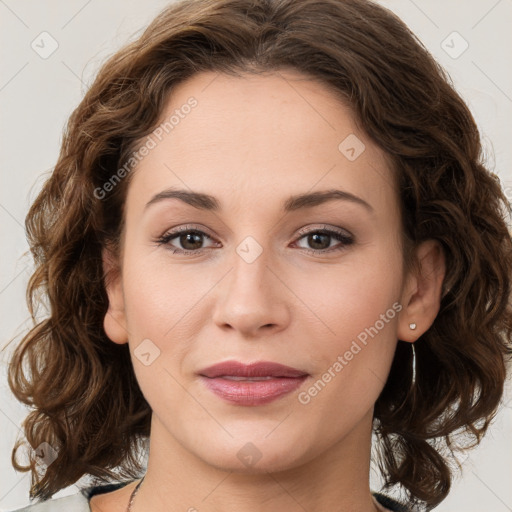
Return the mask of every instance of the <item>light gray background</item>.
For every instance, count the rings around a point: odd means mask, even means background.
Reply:
[[[0,229],[1,242],[0,291],[1,330],[0,405],[0,511],[28,505],[29,475],[14,472],[10,464],[11,450],[26,412],[13,398],[7,386],[5,366],[13,347],[30,324],[24,295],[31,269],[31,260],[21,256],[28,248],[25,240],[23,222],[29,206],[43,182],[45,173],[51,170],[57,159],[64,123],[81,98],[104,59],[129,40],[133,39],[168,2],[163,0],[129,1],[72,0],[67,2],[54,0],[0,0],[0,107],[0,139],[2,146],[0,153]],[[508,194],[512,198],[512,182],[510,121],[512,117],[512,79],[510,49],[512,45],[512,0],[381,0],[383,4],[397,13],[413,30],[450,74],[457,88],[471,108],[483,136],[490,166],[500,177]],[[507,392],[503,407],[486,438],[464,463],[463,478],[455,481],[451,495],[436,509],[440,512],[512,512],[512,394]],[[58,42],[58,49],[44,60],[30,45],[45,30]],[[457,31],[470,47],[456,59],[448,54],[445,49],[454,55],[462,49],[463,40],[451,34]],[[77,487],[72,486],[58,493],[56,497],[76,492]],[[377,490],[378,480],[372,475],[373,488]],[[50,40],[46,38],[45,49],[50,48]]]

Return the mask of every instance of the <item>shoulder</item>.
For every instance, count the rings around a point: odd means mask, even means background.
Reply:
[[[11,512],[58,512],[62,511],[85,512],[90,512],[88,498],[81,492],[69,496],[41,501],[13,511]]]
[[[95,495],[110,492],[125,486],[133,480],[129,481],[95,486],[90,486],[83,488],[74,494],[68,496],[41,501],[24,507],[13,510],[10,512],[90,512],[89,499]]]

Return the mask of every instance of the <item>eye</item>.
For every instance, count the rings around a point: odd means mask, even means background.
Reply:
[[[314,249],[304,248],[305,251],[314,254],[318,254],[343,250],[348,246],[354,243],[354,237],[347,232],[329,229],[321,229],[311,230],[306,232],[302,231],[303,236],[299,237],[299,241],[305,239],[306,243],[312,245]],[[338,246],[332,247],[331,246],[332,239],[336,240],[339,242]]]
[[[158,245],[164,245],[168,246],[172,253],[199,253],[203,251],[204,247],[201,247],[204,238],[211,240],[211,237],[202,231],[197,229],[193,229],[188,226],[183,226],[165,234],[156,240]],[[183,248],[176,248],[170,242],[176,239]]]

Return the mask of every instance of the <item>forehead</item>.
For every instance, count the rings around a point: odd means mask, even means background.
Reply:
[[[394,208],[396,201],[394,181],[387,156],[358,129],[349,107],[344,104],[324,85],[294,71],[289,70],[261,75],[247,74],[240,77],[211,72],[197,74],[172,90],[155,131],[141,143],[151,147],[136,165],[126,201],[139,211],[153,195],[168,187],[186,188],[207,193],[219,198],[222,206],[243,207],[270,205],[294,194],[340,187],[382,207]]]

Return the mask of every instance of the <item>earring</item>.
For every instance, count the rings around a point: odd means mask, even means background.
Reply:
[[[410,329],[412,330],[416,329],[417,326],[416,323],[410,323],[409,326]]]
[[[412,362],[412,385],[413,387],[416,381],[416,356],[414,343],[411,343],[413,355]]]

